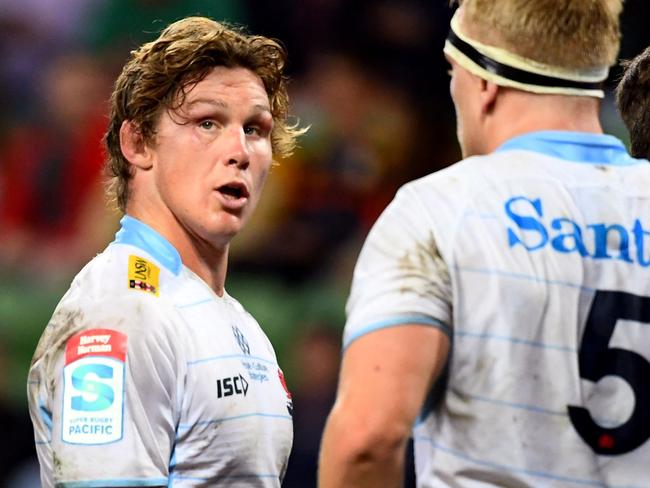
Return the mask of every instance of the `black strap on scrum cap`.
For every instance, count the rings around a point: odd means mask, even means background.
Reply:
[[[589,90],[598,90],[602,89],[602,82],[585,82],[570,80],[528,72],[523,70],[500,63],[481,53],[468,43],[459,38],[453,30],[449,30],[447,41],[476,64],[491,73],[513,81],[529,85],[534,85],[548,87],[569,88]]]

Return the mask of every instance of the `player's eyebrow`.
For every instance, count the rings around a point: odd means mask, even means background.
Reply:
[[[253,108],[257,110],[255,111],[262,112],[267,112],[271,113],[271,110],[269,106],[265,104],[255,104]]]
[[[228,109],[228,104],[222,100],[210,98],[198,98],[187,103],[187,108],[191,108],[196,105],[203,104],[211,105],[218,108],[223,109]],[[254,112],[271,112],[270,107],[266,104],[257,103],[252,108]]]
[[[190,108],[196,105],[201,104],[205,104],[212,105],[219,108],[227,108],[228,104],[221,100],[209,98],[199,98],[190,101],[187,103],[187,107]]]

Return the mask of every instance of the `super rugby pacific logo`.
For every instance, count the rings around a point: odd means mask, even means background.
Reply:
[[[123,410],[125,398],[125,368],[127,352],[127,336],[119,331],[108,329],[88,329],[69,338],[66,345],[63,373],[63,399],[61,436],[64,443],[94,445],[111,443],[120,440],[123,434]]]
[[[71,396],[71,401],[70,406],[73,410],[90,412],[108,409],[114,403],[115,393],[112,384],[114,381],[114,368],[105,364],[90,363],[82,365],[73,370],[71,374],[71,383],[73,387],[79,394]]]

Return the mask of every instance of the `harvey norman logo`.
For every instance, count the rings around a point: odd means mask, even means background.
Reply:
[[[111,338],[110,334],[101,335],[81,336],[79,340],[79,344],[77,347],[77,353],[79,356],[92,353],[108,352],[112,352],[113,345],[109,342]]]

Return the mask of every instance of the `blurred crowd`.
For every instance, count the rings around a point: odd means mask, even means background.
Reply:
[[[0,427],[13,443],[4,443],[0,455],[0,486],[28,488],[35,485],[32,432],[25,406],[25,377],[34,345],[61,295],[83,264],[111,241],[120,216],[105,199],[102,138],[106,125],[107,102],[112,83],[132,48],[154,37],[169,22],[195,13],[249,27],[249,31],[280,39],[289,51],[293,115],[310,128],[294,156],[274,167],[258,210],[249,227],[234,243],[227,287],[251,311],[272,338],[295,398],[295,443],[285,487],[313,487],[317,451],[324,419],[331,406],[336,385],[345,300],[356,255],[371,225],[402,183],[449,165],[459,158],[446,64],[441,51],[451,15],[447,0],[273,0],[0,0]],[[650,32],[643,26],[649,12],[643,0],[627,0],[624,17],[622,57],[631,57],[650,43]],[[603,107],[607,131],[625,135],[609,99]],[[618,72],[615,68],[609,86],[611,90]]]

